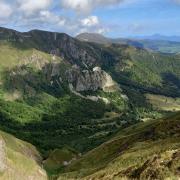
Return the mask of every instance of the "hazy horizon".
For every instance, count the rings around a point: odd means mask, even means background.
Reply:
[[[143,35],[133,35],[135,36],[131,35],[127,36],[128,35],[123,36],[123,35],[115,37],[109,36],[108,35],[94,32],[84,32],[77,34],[73,35],[66,32],[60,31],[59,32],[57,31],[42,29],[39,28],[26,30],[23,31],[22,29],[22,31],[14,28],[4,26],[0,26],[0,28],[5,28],[15,30],[18,32],[24,33],[35,30],[46,31],[54,33],[64,33],[70,35],[70,36],[75,37],[79,35],[84,33],[87,34],[85,33],[90,34],[98,34],[103,36],[107,38],[111,38],[113,39],[120,38],[139,39],[154,38],[154,40],[156,35],[158,38],[158,35],[160,39],[162,37],[167,38],[176,37],[180,38],[180,35],[172,35],[174,34],[170,35],[162,34],[157,33],[145,35],[141,34]]]

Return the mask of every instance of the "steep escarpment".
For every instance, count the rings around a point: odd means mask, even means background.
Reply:
[[[67,79],[69,83],[73,85],[74,89],[79,92],[86,91],[96,91],[99,89],[101,89],[106,92],[112,92],[118,90],[118,85],[113,81],[111,76],[104,71],[99,67],[94,67],[92,71],[84,70],[81,71],[77,66],[75,66],[67,72]]]

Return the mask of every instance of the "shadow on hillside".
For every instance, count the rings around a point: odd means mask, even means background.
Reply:
[[[162,75],[164,82],[164,84],[168,84],[172,86],[172,87],[176,87],[176,88],[180,89],[180,79],[172,73],[170,72],[166,72],[168,73],[163,73]]]
[[[114,80],[119,83],[121,88],[127,93],[133,91],[142,96],[144,95],[142,94],[149,93],[154,94],[167,96],[177,98],[175,97],[180,97],[180,79],[172,73],[170,72],[166,73],[162,73],[161,76],[163,80],[162,85],[164,86],[160,87],[155,87],[157,86],[150,87],[143,85],[132,80],[131,81],[130,73],[124,72],[119,73],[113,72],[111,74]]]
[[[45,64],[42,70],[37,70],[32,68],[28,66],[23,65],[18,67],[16,67],[10,70],[6,70],[2,73],[3,75],[3,81],[2,85],[3,89],[7,92],[12,93],[17,90],[21,92],[24,96],[33,96],[39,93],[45,92],[56,97],[62,96],[66,90],[68,92],[68,88],[63,85],[64,84],[60,82],[60,78],[57,76],[51,76],[51,71],[53,70],[49,68],[51,68],[51,64]]]
[[[180,97],[180,80],[177,76],[170,72],[165,73],[161,74],[163,81],[163,88],[161,88],[165,90],[163,91],[170,92],[169,95],[167,92],[167,95],[172,96],[173,94],[173,97]]]

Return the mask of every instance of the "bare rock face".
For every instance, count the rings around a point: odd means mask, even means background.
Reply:
[[[112,80],[111,76],[99,67],[92,68],[94,69],[92,70],[84,70],[82,71],[76,66],[75,65],[72,69],[67,72],[67,79],[69,83],[73,85],[74,89],[78,92],[87,91],[95,91],[99,89],[101,89],[105,91],[106,92],[112,92],[117,90],[118,88],[117,84]]]
[[[90,55],[89,51],[93,51],[93,49],[89,50],[88,50],[85,48],[81,47],[78,45],[79,43],[78,41],[66,35],[62,35],[61,39],[58,42],[58,47],[60,48],[61,52],[61,56],[66,57],[67,60],[68,58],[72,65],[73,64],[78,64],[82,66],[83,67],[88,68],[86,67],[91,67],[98,62],[95,62],[98,60],[91,55]]]
[[[58,61],[54,61],[50,63],[45,65],[43,68],[43,73],[47,75],[49,80],[51,77],[58,76],[60,75],[60,63]]]

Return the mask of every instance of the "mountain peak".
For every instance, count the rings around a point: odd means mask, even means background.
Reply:
[[[94,42],[100,44],[106,44],[111,42],[109,38],[106,37],[101,34],[95,33],[82,33],[78,35],[75,37],[81,41]]]

